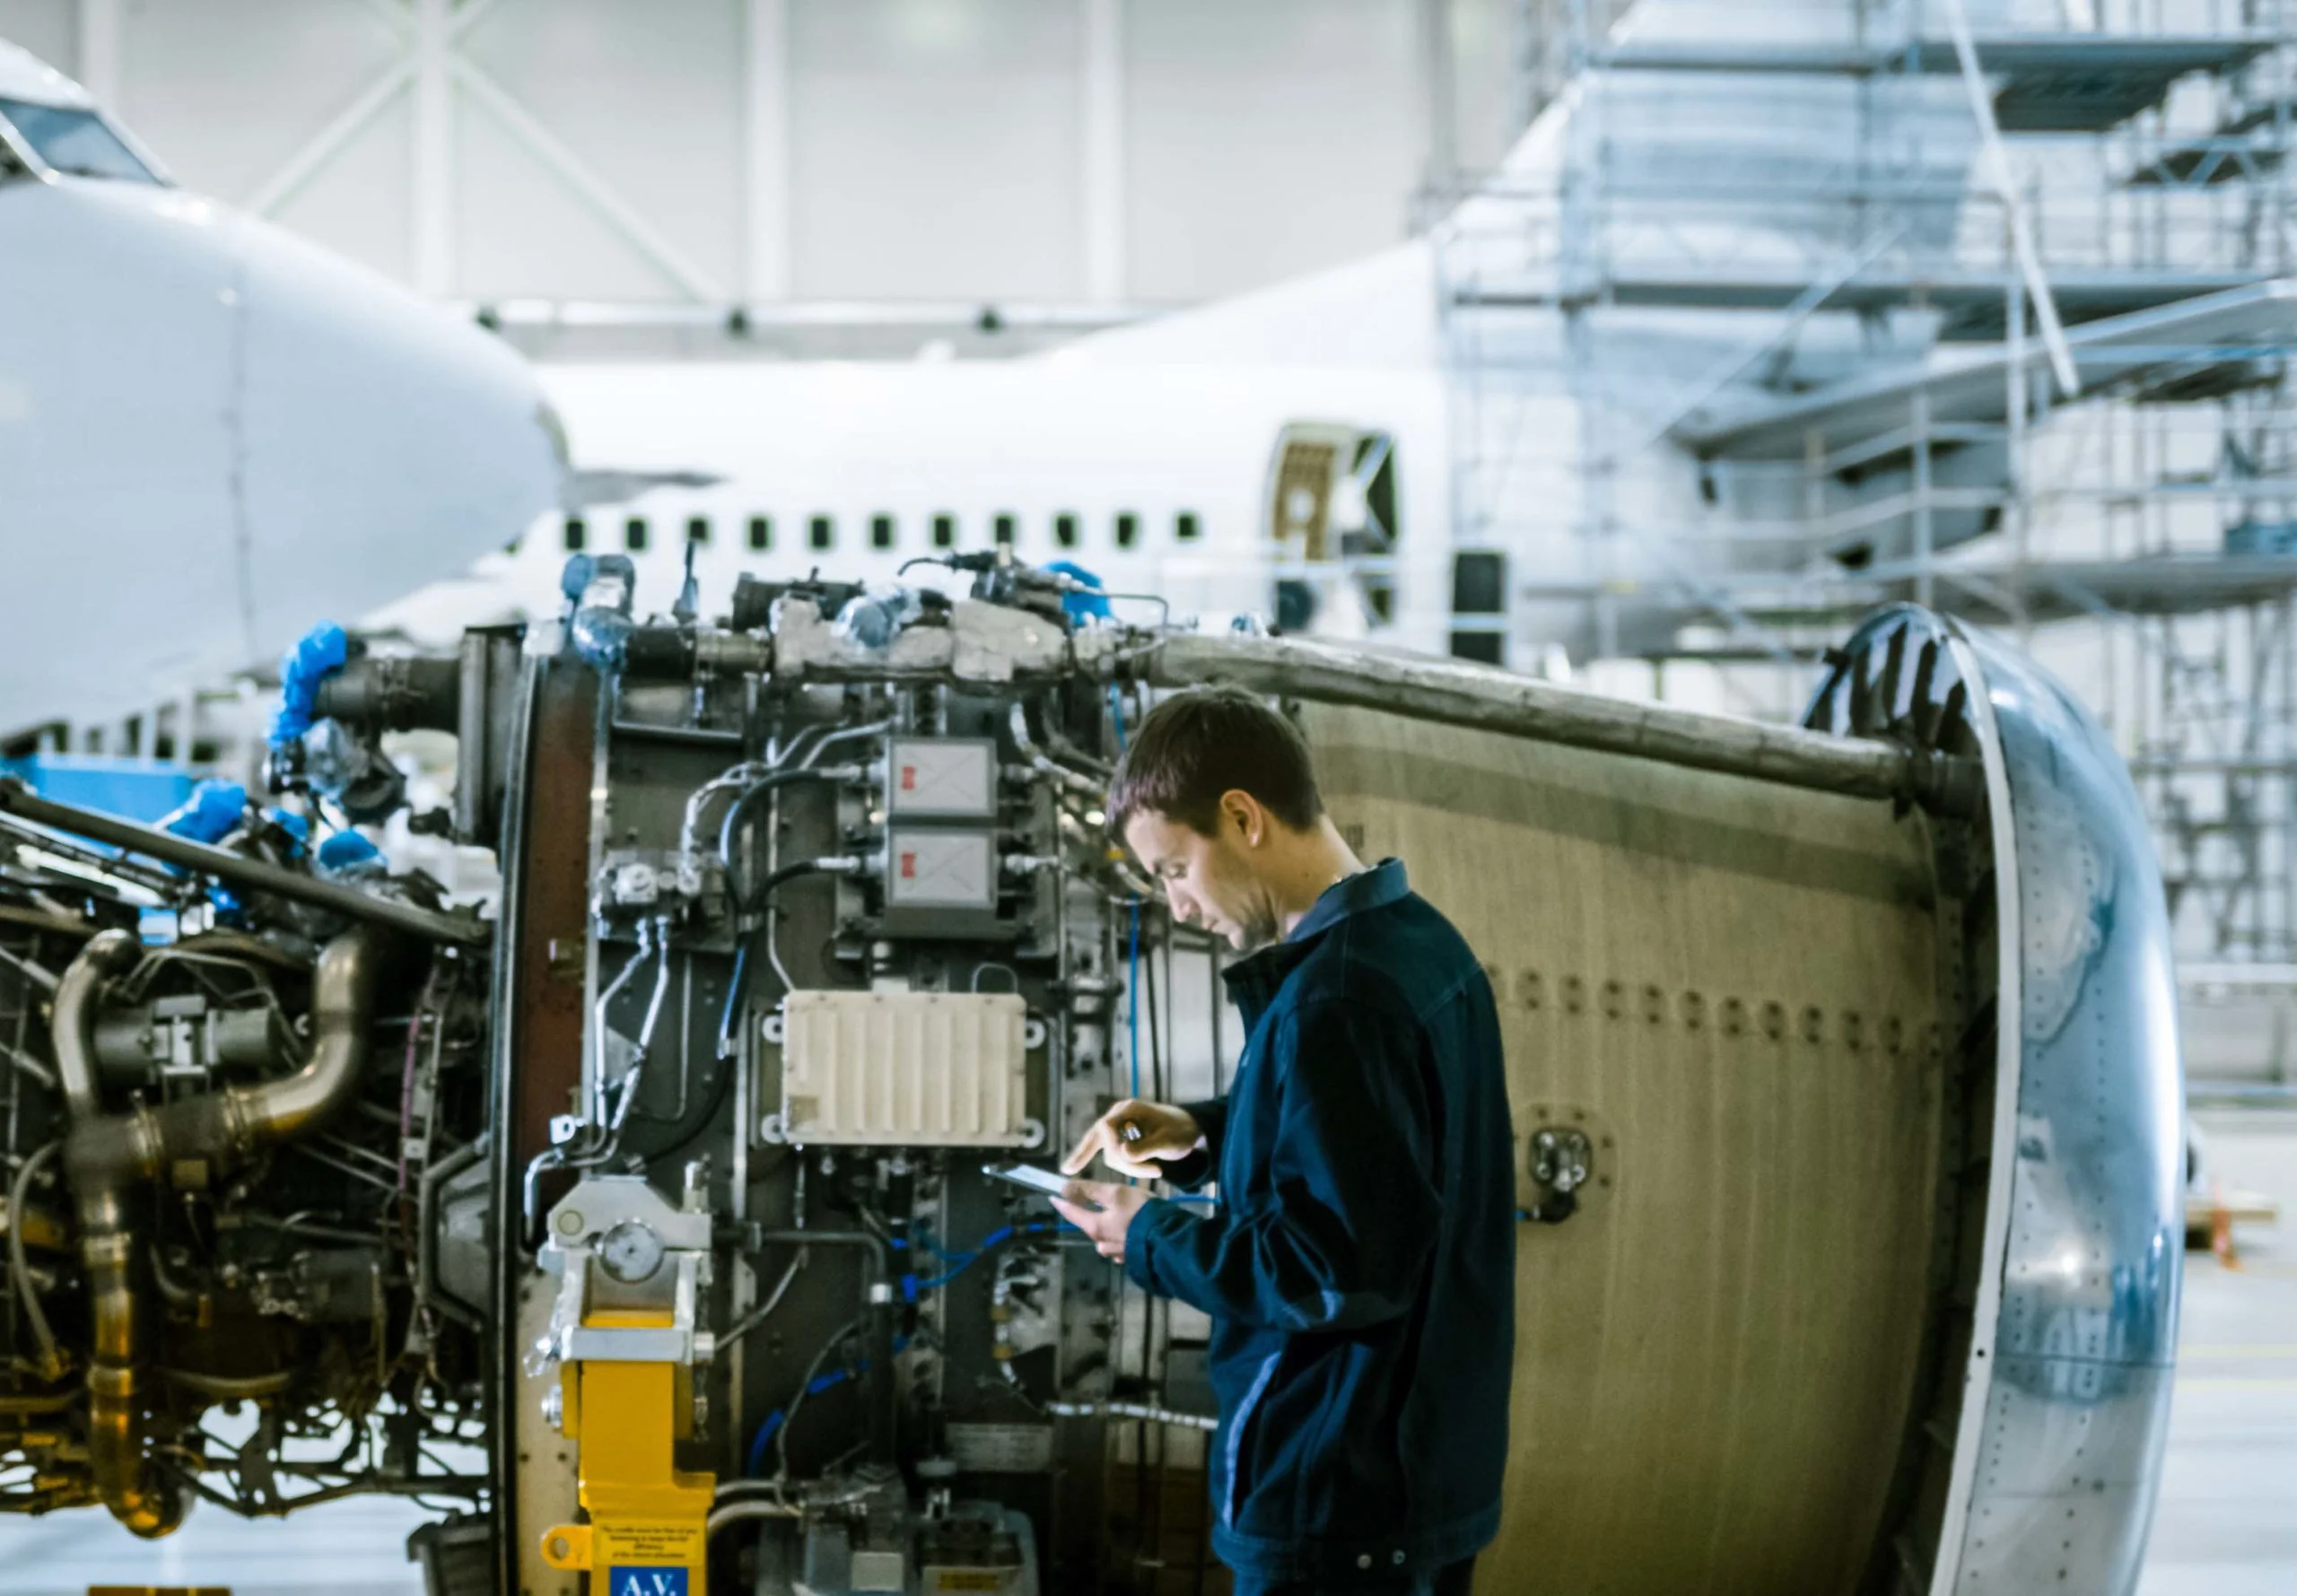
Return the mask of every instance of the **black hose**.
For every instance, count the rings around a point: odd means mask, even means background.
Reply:
[[[795,861],[780,867],[769,873],[758,885],[758,901],[744,906],[753,910],[760,908],[782,885],[810,873],[824,872],[834,873],[835,868],[823,859],[809,859]]]
[[[862,1321],[856,1320],[842,1327],[824,1344],[808,1367],[789,1406],[780,1412],[782,1419],[772,1439],[774,1449],[776,1468],[773,1478],[786,1480],[788,1473],[788,1436],[817,1375],[831,1356],[856,1335],[862,1326]]]
[[[699,1116],[673,1123],[676,1139],[659,1151],[642,1155],[650,1163],[683,1153],[711,1127],[726,1098],[741,1060],[730,1044],[733,1020],[743,1002],[749,965],[749,942],[739,947],[726,998],[719,1034],[718,1070],[707,1101]],[[808,874],[827,870],[827,862],[821,859],[799,860],[771,872],[759,885],[759,904],[770,916],[773,894],[789,881]],[[773,936],[771,922],[761,923],[750,935],[761,945]]]
[[[825,780],[847,773],[837,767],[804,767],[776,769],[745,789],[729,807],[721,826],[719,851],[727,869],[729,894],[738,910],[747,911],[776,884],[773,877],[757,888],[755,898],[742,887],[734,850],[734,841],[748,809],[760,796],[793,782],[809,780]]]
[[[871,1285],[891,1286],[891,1251],[884,1238],[869,1231],[828,1231],[787,1229],[764,1232],[757,1239],[768,1243],[847,1245],[863,1249],[876,1280],[864,1279],[862,1313],[840,1336],[860,1333],[864,1339],[869,1366],[860,1376],[871,1461],[893,1461],[895,1384],[892,1365],[895,1350],[892,1292],[873,1293]]]
[[[713,1059],[717,1068],[707,1097],[698,1112],[676,1121],[657,1121],[642,1108],[639,1116],[655,1123],[668,1123],[672,1139],[658,1150],[642,1150],[639,1156],[650,1164],[682,1156],[711,1129],[729,1094],[733,1080],[742,1062],[737,1054],[729,1053]]]

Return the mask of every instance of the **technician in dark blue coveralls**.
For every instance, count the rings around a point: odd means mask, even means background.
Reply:
[[[1109,1110],[1065,1161],[1073,1176],[1099,1155],[1122,1174],[1191,1185],[1217,1175],[1220,1203],[1209,1217],[1129,1186],[1073,1181],[1060,1210],[1143,1286],[1209,1313],[1220,1424],[1210,1464],[1215,1550],[1236,1574],[1236,1596],[1298,1596],[1314,1592],[1467,1592],[1475,1556],[1496,1534],[1507,1446],[1515,1293],[1512,1139],[1495,1002],[1480,963],[1450,922],[1410,890],[1400,861],[1364,868],[1322,809],[1306,744],[1290,723],[1250,694],[1217,688],[1175,694],[1145,718],[1110,794],[1111,822],[1166,894],[1174,914],[1251,952],[1226,975],[1246,1026],[1246,1050],[1227,1100],[1178,1107],[1131,1100]]]

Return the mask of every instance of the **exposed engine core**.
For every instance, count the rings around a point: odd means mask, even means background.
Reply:
[[[1122,624],[1105,594],[998,556],[951,556],[972,592],[745,581],[713,624],[688,589],[667,618],[639,620],[626,561],[577,559],[559,622],[469,633],[453,658],[389,658],[334,638],[291,665],[273,807],[240,801],[157,833],[0,789],[0,1001],[9,1257],[0,1507],[102,1505],[139,1534],[167,1533],[196,1496],[257,1514],[368,1490],[456,1508],[415,1539],[434,1596],[711,1589],[750,1592],[1183,1591],[1201,1578],[1211,1408],[1201,1315],[1143,1296],[992,1163],[1049,1164],[1114,1100],[1216,1095],[1241,1048],[1218,995],[1223,950],[1175,925],[1109,838],[1101,807],[1113,763],[1156,690],[1221,679],[1279,695],[1309,731],[1332,816],[1367,858],[1393,851],[1483,955],[1500,1001],[1521,1167],[1516,1442],[1492,1588],[1860,1592],[1955,1559],[2000,1483],[1971,1464],[2019,1400],[2117,1414],[2127,1474],[2159,1450],[2158,1338],[2119,1340],[2142,1379],[2068,1396],[2035,1327],[2111,1315],[2068,1276],[2021,1273],[2004,1182],[2048,1180],[2053,1213],[2145,1249],[2143,1205],[2002,1135],[2038,1094],[2089,1092],[2063,1135],[2119,1137],[2117,1169],[2152,1157],[2152,1122],[2125,1088],[2160,1058],[2074,1067],[1996,1024],[2024,905],[2095,879],[2035,848],[2005,884],[2001,814],[2015,787],[1971,648],[1920,611],[1892,612],[1865,630],[1800,731],[1601,700],[1481,669],[1266,637]],[[455,799],[414,826],[495,852],[493,912],[447,906],[427,876],[390,874],[347,827],[405,805],[385,735],[422,728],[456,737]],[[2068,1484],[2077,1539],[2112,1556],[2140,1487],[2097,1503]],[[2058,974],[2074,1020],[2111,1031],[2133,986],[2087,990]],[[2140,889],[2100,943],[2064,946],[2085,958],[2150,932]],[[2113,1287],[2158,1327],[2175,1272]]]
[[[484,1478],[439,1465],[435,1448],[480,1440],[485,1365],[475,1314],[442,1314],[420,1289],[425,1206],[485,1124],[485,958],[319,909],[248,897],[48,839],[35,849],[14,835],[0,941],[13,1030],[4,1116],[15,1163],[7,1210],[12,1284],[7,1452],[16,1470],[8,1505],[31,1512],[99,1502],[138,1535],[174,1530],[197,1496],[251,1514],[360,1490],[474,1496]],[[294,828],[251,808],[224,840],[230,859],[275,861],[304,850]],[[201,1429],[202,1416],[219,1407],[254,1419],[227,1441]],[[176,935],[150,943],[138,931],[161,920]]]

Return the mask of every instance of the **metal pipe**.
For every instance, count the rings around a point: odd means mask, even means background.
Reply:
[[[752,1309],[733,1323],[716,1341],[721,1351],[732,1347],[767,1319],[780,1304],[808,1258],[808,1252],[801,1246],[762,1304]]]
[[[1009,725],[1017,750],[1032,769],[1082,797],[1099,802],[1106,794],[1103,784],[1055,761],[1036,745],[1030,735],[1025,707],[1017,701],[1012,707],[1009,719]]]
[[[232,1088],[221,1095],[234,1104],[238,1122],[245,1127],[246,1150],[294,1138],[321,1127],[351,1100],[371,1053],[371,1030],[379,981],[382,938],[371,929],[351,930],[329,944],[315,970],[312,1006],[314,1038],[310,1061],[293,1077],[255,1086]],[[169,1108],[159,1113],[163,1135],[174,1147]]]
[[[5,1217],[8,1255],[13,1286],[39,1348],[38,1372],[43,1380],[55,1381],[64,1371],[55,1338],[39,1299],[37,1285],[32,1278],[27,1254],[30,1224],[26,1204],[30,1190],[40,1168],[60,1150],[61,1143],[50,1141],[26,1158],[11,1184]]]
[[[591,1031],[594,1041],[590,1050],[590,1077],[584,1094],[590,1122],[604,1130],[616,1123],[607,1104],[608,1084],[607,1080],[607,1010],[651,952],[652,920],[641,920],[637,927],[637,948],[614,979],[599,994],[593,1006]],[[643,1067],[642,1056],[632,1064],[632,1073]]]
[[[712,1508],[705,1522],[705,1539],[712,1539],[727,1528],[738,1522],[767,1519],[798,1520],[805,1516],[805,1510],[799,1505],[770,1498],[746,1498],[725,1503]]]
[[[872,1461],[891,1461],[894,1440],[892,1426],[893,1293],[890,1247],[886,1239],[869,1231],[825,1231],[788,1229],[764,1231],[759,1241],[805,1245],[823,1244],[856,1246],[864,1250],[876,1271],[876,1280],[864,1283],[862,1318],[855,1323],[868,1341],[869,1367],[862,1379],[868,1417],[868,1444]],[[802,1391],[785,1422],[784,1435],[804,1398]]]
[[[744,817],[760,796],[775,797],[781,788],[797,781],[857,782],[866,779],[869,770],[860,764],[817,766],[808,764],[767,772],[746,786],[728,809],[720,827],[719,855],[730,877],[735,870],[733,850]]]
[[[430,729],[452,733],[459,728],[462,696],[469,681],[461,652],[455,658],[366,655],[349,661],[318,682],[315,695],[316,716],[361,724],[380,730]]]
[[[1154,1406],[1126,1402],[1101,1401],[1077,1403],[1052,1401],[1042,1404],[1044,1411],[1059,1417],[1079,1417],[1125,1418],[1189,1427],[1209,1432],[1218,1429],[1218,1420],[1214,1417],[1183,1413]]]
[[[877,1285],[891,1286],[890,1249],[885,1239],[869,1231],[838,1231],[797,1228],[764,1230],[756,1239],[763,1243],[795,1245],[804,1247],[820,1244],[852,1246],[866,1250],[876,1270]],[[865,1306],[870,1294],[865,1289]]]
[[[141,956],[141,944],[135,933],[114,928],[92,938],[58,981],[51,1013],[52,1037],[57,1072],[72,1119],[89,1120],[100,1112],[93,1037],[95,1000],[102,983],[123,972]]]
[[[485,945],[493,936],[491,925],[474,918],[442,913],[358,890],[340,883],[309,876],[131,822],[37,797],[19,778],[0,778],[0,812],[270,894],[325,908],[354,920],[395,929],[432,941],[469,946]]]
[[[382,940],[380,932],[362,925],[328,944],[315,970],[312,1003],[313,1039],[309,1062],[290,1077],[103,1116],[94,1096],[93,1033],[102,983],[136,947],[125,932],[97,937],[65,972],[55,1013],[55,1048],[72,1102],[74,1124],[66,1143],[66,1162],[79,1214],[92,1316],[89,1458],[99,1497],[124,1526],[143,1538],[162,1537],[179,1526],[189,1502],[181,1482],[156,1476],[145,1447],[143,1342],[133,1270],[138,1248],[127,1202],[134,1187],[177,1164],[205,1164],[212,1178],[264,1148],[316,1130],[351,1101],[369,1057]]]
[[[458,655],[458,683],[455,709],[456,782],[452,797],[452,817],[457,841],[473,843],[485,831],[485,800],[489,782],[487,723],[490,705],[487,687],[492,642],[485,632],[466,632]]]
[[[651,1049],[668,982],[671,929],[671,920],[666,916],[656,919],[654,937],[657,967],[656,978],[637,1039],[637,1053],[642,1063]]]
[[[1048,717],[1043,729],[1043,744],[1046,751],[1055,759],[1085,774],[1096,778],[1105,785],[1114,776],[1114,767],[1112,763],[1089,753],[1067,740],[1052,719]]]
[[[4,947],[0,947],[0,964],[14,970],[27,981],[52,997],[60,979],[46,967],[19,955]]]
[[[1796,728],[1607,698],[1497,670],[1447,661],[1348,650],[1308,639],[1183,635],[1166,640],[1147,656],[1145,678],[1159,687],[1228,684],[1258,692],[1392,712],[1446,724],[1857,798],[1910,801],[1943,814],[1971,814],[1983,803],[1983,778],[1977,762],[1872,740],[1841,738]]]

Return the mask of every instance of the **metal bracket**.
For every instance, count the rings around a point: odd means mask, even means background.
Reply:
[[[1577,1191],[1593,1175],[1594,1148],[1586,1134],[1576,1129],[1547,1127],[1533,1134],[1529,1150],[1529,1172],[1542,1196],[1520,1213],[1519,1217],[1544,1224],[1561,1224],[1578,1211]]]

